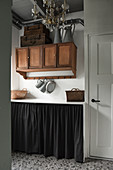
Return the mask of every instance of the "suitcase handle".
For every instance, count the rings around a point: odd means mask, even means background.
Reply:
[[[30,43],[34,45],[36,43],[35,39],[33,42],[31,39]]]
[[[38,36],[33,39],[41,39],[41,35],[39,34]]]
[[[24,28],[26,29],[26,31],[32,30],[30,31],[35,30],[37,29],[35,28],[40,29],[40,25],[35,26],[37,27],[34,27],[30,26],[32,27],[28,27]]]
[[[33,39],[36,39],[34,40],[39,39],[40,40],[41,39],[41,35],[38,35],[38,37]],[[33,41],[28,37],[26,35],[25,40],[25,41],[29,40]]]

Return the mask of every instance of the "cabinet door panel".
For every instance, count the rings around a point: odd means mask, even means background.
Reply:
[[[72,62],[71,55],[71,45],[69,44],[63,44],[61,45],[62,44],[58,45],[58,49],[59,53],[58,62],[57,63],[58,67],[65,67],[69,66],[70,67],[72,65],[71,60]]]
[[[53,45],[49,46],[44,46],[43,49],[43,67],[56,67],[56,45]]]
[[[41,47],[30,47],[29,50],[29,57],[30,55],[29,62],[29,68],[42,68],[42,60],[41,51]]]
[[[20,49],[16,49],[16,61],[17,59],[16,67],[20,69],[20,68],[25,69],[29,68],[28,67],[28,48],[18,48]]]

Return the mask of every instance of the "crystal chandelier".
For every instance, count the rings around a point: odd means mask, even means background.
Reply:
[[[32,15],[34,19],[37,19],[38,17],[42,18],[42,22],[51,32],[57,27],[59,27],[59,25],[63,25],[65,21],[65,17],[67,12],[69,12],[69,5],[68,5],[66,0],[64,0],[64,1],[63,5],[60,1],[50,0],[43,0],[43,8],[44,6],[46,10],[46,14],[43,18],[41,15],[40,16],[37,8],[37,4],[34,5],[34,8],[32,10]],[[36,0],[35,0],[35,4],[36,3]]]
[[[34,0],[34,7],[35,8],[31,9],[32,13],[32,16],[35,21],[39,16],[39,12],[37,8],[36,0]]]

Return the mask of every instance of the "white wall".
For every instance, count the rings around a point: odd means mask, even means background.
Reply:
[[[82,90],[83,88],[84,90],[84,28],[83,26],[79,24],[76,28],[75,30],[74,37],[74,41],[77,47],[77,78],[75,79],[55,80],[55,81],[57,85],[55,91],[53,93],[49,94],[44,93],[44,94],[37,89],[36,89],[35,85],[36,85],[37,80],[27,80],[23,79],[23,77],[19,75],[19,83],[18,81],[19,86],[16,85],[12,87],[15,88],[19,88],[17,89],[27,88],[27,90],[31,93],[27,95],[29,96],[28,97],[36,98],[40,99],[55,100],[65,101],[66,99],[66,97],[65,90],[69,90],[73,88],[78,88]],[[68,19],[75,18],[83,18],[83,12],[77,12],[79,13],[74,13],[70,15],[67,17]],[[23,30],[20,31],[20,36],[23,35]],[[16,78],[17,80],[16,74],[14,76],[16,81]],[[18,32],[17,35],[13,34],[17,37],[18,36]],[[15,70],[14,71],[15,73]]]
[[[16,73],[16,61],[15,52],[15,48],[19,47],[19,30],[13,26],[12,27],[12,49],[11,64],[11,90],[15,90],[19,88],[19,75],[20,74]]]
[[[11,48],[11,23],[12,25],[11,16],[11,0],[3,0],[1,1],[0,2],[0,79],[1,77],[0,86],[0,170],[11,170],[11,116],[10,97],[10,74]]]

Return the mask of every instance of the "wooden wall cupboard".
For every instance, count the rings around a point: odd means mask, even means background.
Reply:
[[[42,47],[43,51],[43,68],[55,68],[56,66],[56,54],[57,50],[56,49],[56,45],[46,45]]]
[[[28,68],[32,69],[41,68],[42,68],[42,54],[41,47],[29,47],[29,58],[28,56],[29,61]]]
[[[18,70],[25,69],[25,70],[30,68],[31,69],[36,69],[34,68],[38,69],[36,68],[42,68],[42,58],[41,51],[41,47],[37,47],[39,46],[35,47],[19,48],[16,49],[16,69]]]
[[[63,43],[55,44],[43,45],[32,47],[20,48],[16,48],[16,71],[22,75],[23,75],[24,78],[29,79],[26,75],[27,72],[34,72],[53,71],[66,71],[70,70],[73,72],[73,76],[65,76],[49,77],[50,78],[76,78],[76,57],[77,49],[73,42],[72,44],[71,42],[69,43]],[[36,79],[41,78],[39,77],[35,77],[32,79]],[[48,78],[48,77],[40,77],[42,78]],[[29,78],[31,79],[33,78]]]
[[[58,52],[59,54],[57,64],[58,67],[69,67],[70,66],[71,67],[72,58],[71,53],[71,45],[69,44],[59,44],[58,47]]]
[[[19,69],[27,69],[28,67],[28,48],[18,48],[20,49],[16,49],[16,68]]]

